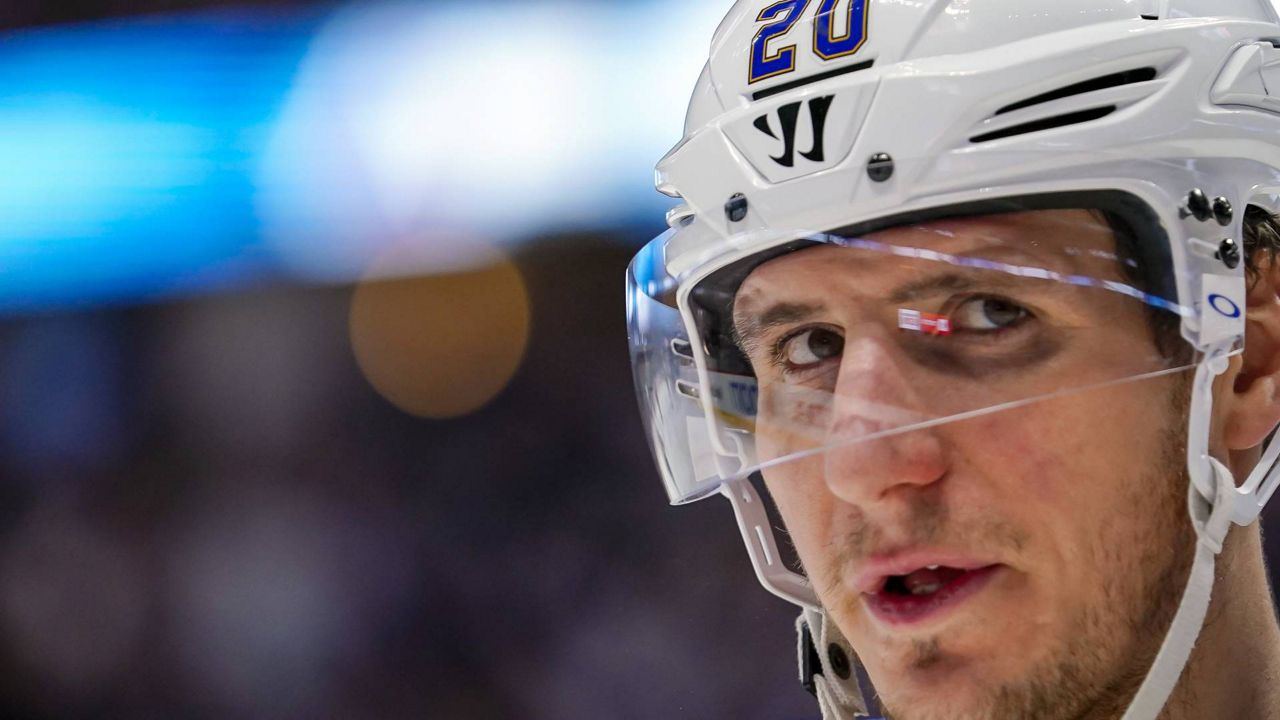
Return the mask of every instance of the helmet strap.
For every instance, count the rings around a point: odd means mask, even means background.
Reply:
[[[796,620],[798,640],[800,679],[805,688],[817,698],[823,720],[852,720],[869,717],[871,690],[869,683],[864,687],[866,674],[858,657],[833,623],[829,622],[824,611],[805,609]]]
[[[1188,488],[1188,513],[1197,539],[1195,557],[1179,607],[1153,664],[1122,720],[1155,720],[1160,714],[1181,677],[1204,623],[1212,593],[1216,556],[1220,553],[1239,503],[1233,472],[1209,454],[1208,443],[1213,396],[1213,379],[1227,370],[1230,347],[1221,346],[1210,349],[1197,368],[1194,381],[1187,440],[1187,466],[1191,481]]]
[[[1231,524],[1235,486],[1232,472],[1214,458],[1207,458],[1213,468],[1216,490],[1212,504],[1191,484],[1188,491],[1190,516],[1197,536],[1195,557],[1179,608],[1152,666],[1122,720],[1157,720],[1183,673],[1202,628],[1210,602],[1214,579],[1215,558],[1220,552]]]

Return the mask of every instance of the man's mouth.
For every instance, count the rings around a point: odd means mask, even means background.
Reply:
[[[932,595],[966,572],[960,569],[935,565],[927,568],[923,568],[906,575],[895,575],[887,578],[883,592],[895,595],[902,595],[923,596]]]
[[[886,624],[903,626],[940,616],[942,612],[958,606],[966,599],[974,595],[989,583],[1003,566],[993,565],[969,569],[930,564],[905,574],[885,576],[878,590],[864,594],[864,601],[873,615]]]

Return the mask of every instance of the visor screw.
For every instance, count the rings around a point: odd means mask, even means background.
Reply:
[[[867,169],[868,174],[872,181],[882,183],[890,179],[894,173],[895,167],[894,161],[890,155],[886,153],[877,153],[870,158]]]
[[[1241,259],[1241,253],[1238,245],[1235,240],[1231,238],[1227,238],[1221,242],[1219,251],[1214,255],[1230,269],[1235,269],[1240,265]]]
[[[730,222],[739,223],[746,218],[748,212],[749,204],[746,196],[741,193],[736,193],[726,202],[725,207],[726,215]]]
[[[851,668],[848,656],[842,648],[836,644],[833,643],[828,646],[828,659],[832,669],[841,679],[848,680],[851,675]]]
[[[1202,190],[1198,189],[1194,189],[1189,194],[1187,198],[1187,209],[1197,220],[1204,221],[1212,217],[1212,209],[1209,200]]]
[[[1233,207],[1226,197],[1218,197],[1213,202],[1213,212],[1215,217],[1220,225],[1227,226],[1231,224],[1233,217]]]

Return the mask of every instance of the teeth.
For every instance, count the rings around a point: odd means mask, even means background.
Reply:
[[[939,569],[940,565],[931,565],[926,567],[929,570],[935,570]]]
[[[927,584],[920,584],[911,588],[911,593],[916,596],[933,594],[942,588],[942,583],[929,583]]]

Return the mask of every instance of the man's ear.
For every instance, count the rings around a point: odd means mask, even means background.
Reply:
[[[1228,382],[1226,395],[1217,394],[1215,405],[1222,401],[1224,412],[1223,440],[1229,450],[1238,451],[1253,448],[1261,444],[1280,422],[1280,264],[1268,253],[1258,258],[1256,276],[1250,277],[1247,298],[1245,345],[1243,357],[1234,360],[1224,381]]]

